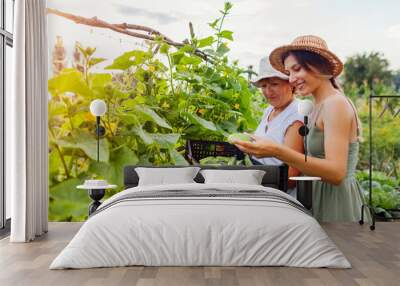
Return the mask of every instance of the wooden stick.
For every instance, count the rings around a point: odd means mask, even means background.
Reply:
[[[125,23],[117,24],[112,24],[100,19],[96,17],[88,18],[68,13],[63,12],[52,8],[47,8],[47,14],[54,14],[73,21],[78,24],[81,24],[89,26],[108,29],[124,34],[134,37],[152,41],[156,41],[159,36],[168,44],[178,48],[185,45],[185,43],[176,42],[164,35],[160,32],[152,28],[140,25],[130,24]],[[194,53],[207,61],[210,56],[202,51],[196,49]],[[144,34],[132,31],[130,30],[136,30],[148,32],[148,34]]]

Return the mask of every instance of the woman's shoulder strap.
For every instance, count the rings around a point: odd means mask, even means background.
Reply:
[[[357,138],[361,137],[360,136],[360,126],[359,117],[358,117],[356,109],[353,103],[350,98],[349,99],[346,95],[345,97],[351,106],[353,110],[356,121],[357,133]]]

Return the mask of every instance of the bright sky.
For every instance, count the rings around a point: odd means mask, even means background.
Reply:
[[[225,29],[233,31],[234,42],[230,46],[230,59],[238,59],[242,66],[252,65],[258,67],[259,58],[268,54],[274,47],[291,42],[296,36],[308,34],[318,35],[326,40],[330,49],[336,53],[343,61],[348,57],[358,53],[374,51],[382,52],[389,61],[392,69],[400,69],[400,0],[337,0],[333,1],[323,0],[232,0],[233,6],[231,13],[225,22]],[[200,37],[210,35],[210,29],[207,24],[219,16],[218,9],[222,9],[224,0],[146,0],[48,0],[48,7],[86,17],[97,17],[111,23],[128,23],[148,26],[160,31],[176,41],[181,41],[189,35],[188,22],[193,22],[195,33]],[[49,47],[53,49],[56,35],[62,35],[69,58],[71,57],[73,44],[78,41],[85,45],[97,47],[97,56],[112,59],[128,50],[139,48],[142,41],[108,30],[79,25],[55,15],[48,15],[49,31]]]

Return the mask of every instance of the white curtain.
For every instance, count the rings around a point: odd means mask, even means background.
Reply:
[[[6,98],[6,187],[11,189],[11,231],[10,242],[27,242],[32,240],[46,232],[48,228],[48,154],[47,131],[47,103],[48,99],[47,84],[48,74],[47,26],[46,19],[46,0],[16,0],[15,5],[14,39],[13,58],[14,62],[12,91],[11,96]]]

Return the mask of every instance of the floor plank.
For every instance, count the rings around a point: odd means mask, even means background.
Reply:
[[[81,223],[49,223],[49,233],[31,243],[10,243],[8,238],[0,240],[0,285],[4,286],[31,285],[71,286],[76,285],[125,285],[148,286],[178,286],[182,285],[209,286],[223,285],[232,286],[299,285],[310,286],[325,285],[384,286],[399,285],[400,261],[400,222],[394,222],[386,223],[382,222],[377,224],[376,231],[370,231],[368,225],[360,226],[356,224],[323,224],[323,228],[343,252],[352,264],[353,269],[315,269],[280,267],[124,267],[77,270],[65,270],[49,271],[48,267],[57,254],[62,250],[80,228]]]

